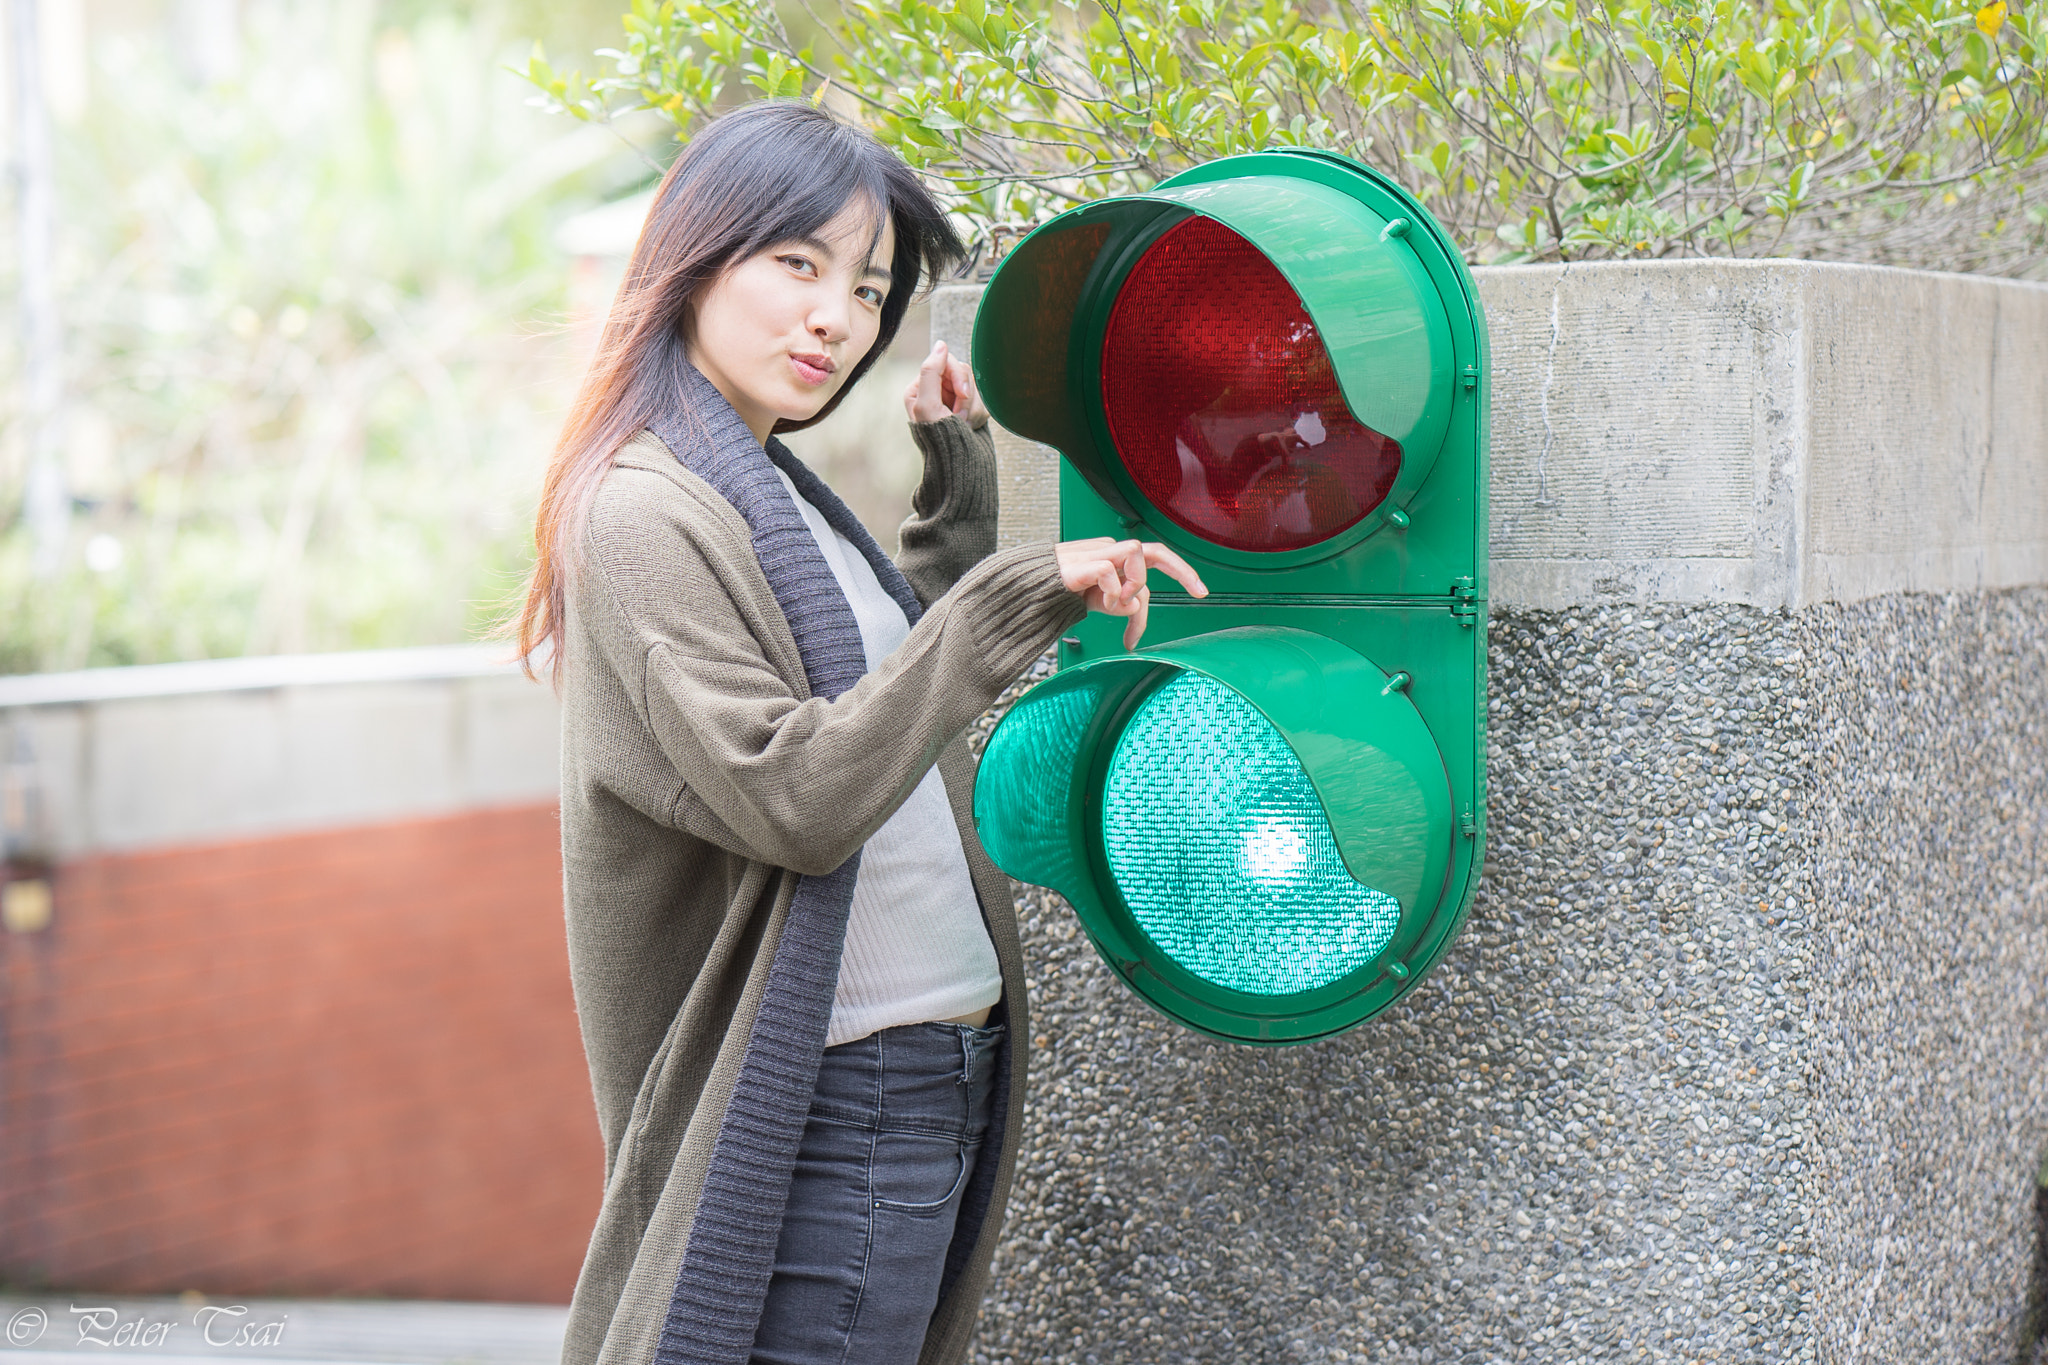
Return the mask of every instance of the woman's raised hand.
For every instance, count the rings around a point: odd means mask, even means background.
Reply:
[[[1161,543],[1098,537],[1058,543],[1055,548],[1063,580],[1069,590],[1084,594],[1089,609],[1127,618],[1123,642],[1125,649],[1134,649],[1144,633],[1149,607],[1148,569],[1157,567],[1178,582],[1194,597],[1205,597],[1209,591],[1196,572],[1173,551]]]
[[[975,385],[970,366],[951,357],[944,341],[937,341],[905,393],[905,405],[910,421],[917,423],[937,422],[949,415],[959,415],[978,428],[987,420],[988,414]]]

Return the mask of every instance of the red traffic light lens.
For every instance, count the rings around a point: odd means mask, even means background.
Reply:
[[[1273,263],[1246,239],[1212,219],[1193,215],[1163,234],[1133,266],[1110,313],[1101,361],[1104,410],[1117,452],[1137,487],[1154,506],[1184,529],[1229,549],[1282,552],[1319,543],[1357,523],[1386,497],[1400,468],[1400,444],[1356,420],[1345,401],[1326,349],[1298,295]]]

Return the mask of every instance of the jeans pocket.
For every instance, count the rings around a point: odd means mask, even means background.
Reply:
[[[951,1206],[966,1182],[972,1161],[968,1147],[957,1137],[886,1130],[876,1135],[871,1173],[874,1208],[920,1217],[937,1217]]]

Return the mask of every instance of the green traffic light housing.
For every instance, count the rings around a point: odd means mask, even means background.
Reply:
[[[1216,160],[1137,195],[1089,204],[1044,224],[1012,250],[983,294],[972,349],[977,381],[996,420],[1062,452],[1061,535],[1163,538],[1194,563],[1212,592],[1200,601],[1162,583],[1141,649],[1122,650],[1119,620],[1091,616],[1062,647],[1059,672],[1021,697],[989,739],[973,801],[978,830],[999,867],[1065,895],[1103,958],[1144,1000],[1181,1023],[1216,1037],[1259,1044],[1309,1041],[1360,1024],[1410,990],[1450,945],[1475,891],[1484,830],[1486,337],[1477,292],[1448,234],[1392,181],[1341,157],[1287,150]]]

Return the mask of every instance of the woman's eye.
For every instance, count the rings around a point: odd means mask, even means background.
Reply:
[[[876,307],[881,307],[884,301],[884,296],[881,290],[873,286],[864,286],[857,290],[857,295]]]
[[[816,266],[806,258],[800,256],[788,255],[778,259],[800,273],[816,274]]]

